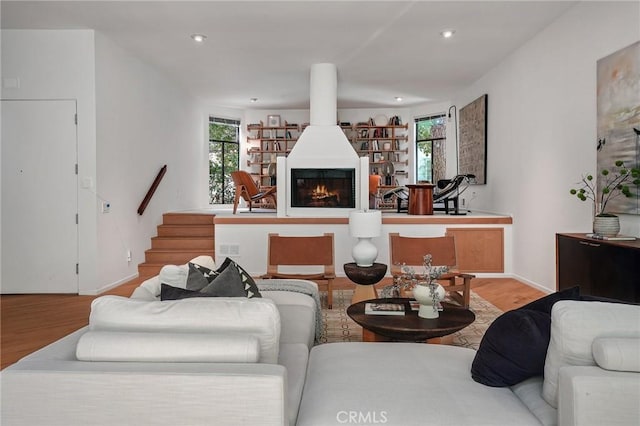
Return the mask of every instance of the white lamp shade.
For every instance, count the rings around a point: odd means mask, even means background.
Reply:
[[[359,238],[371,238],[381,236],[381,225],[382,223],[380,210],[371,210],[365,211],[359,210],[350,212],[349,217],[349,231],[351,236]]]

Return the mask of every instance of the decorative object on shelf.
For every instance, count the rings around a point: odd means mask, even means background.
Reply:
[[[268,115],[267,119],[267,123],[269,127],[278,127],[282,124],[281,123],[280,115]]]
[[[377,257],[378,251],[376,247],[370,239],[380,236],[382,220],[381,217],[381,211],[377,210],[356,210],[349,213],[349,231],[351,236],[358,238],[358,243],[352,248],[352,256],[358,266],[363,267],[368,267],[372,266]]]
[[[385,177],[385,185],[391,185],[392,183],[392,176],[394,173],[394,166],[392,162],[390,161],[384,161],[381,167],[382,171],[382,173]]]
[[[611,170],[607,169],[602,169],[599,176],[600,182],[596,182],[591,174],[583,175],[582,179],[579,185],[578,189],[572,188],[569,192],[582,201],[591,200],[593,203],[593,230],[594,234],[610,237],[618,234],[620,228],[618,216],[606,212],[607,204],[612,200],[621,196],[628,198],[638,196],[631,192],[629,185],[634,185],[640,188],[640,169],[636,168],[626,168],[622,160],[617,160]]]
[[[383,114],[378,114],[380,115],[376,115],[373,119],[373,122],[378,126],[384,126],[388,124],[389,120],[387,116]]]
[[[277,163],[272,161],[269,165],[268,168],[268,174],[270,178],[270,182],[271,186],[275,186],[277,181],[276,182],[277,168]]]

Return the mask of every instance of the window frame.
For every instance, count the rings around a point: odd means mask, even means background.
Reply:
[[[240,135],[241,121],[238,119],[229,119],[210,115],[208,125],[208,140],[209,146],[208,150],[209,178],[208,196],[210,205],[229,204],[233,204],[233,195],[231,195],[231,199],[227,200],[225,196],[226,189],[233,185],[232,181],[230,177],[230,172],[240,169]],[[219,143],[222,144],[220,152],[221,156],[220,160],[222,169],[221,170],[222,182],[220,182],[222,188],[220,201],[216,202],[213,198],[213,187],[214,183],[211,171],[212,163],[212,156],[211,143],[215,144]],[[231,126],[235,128],[235,141],[215,139],[211,137],[211,124]],[[226,149],[228,144],[235,145],[237,152],[237,162],[235,165],[235,169],[226,173],[226,160],[225,155],[228,150]]]

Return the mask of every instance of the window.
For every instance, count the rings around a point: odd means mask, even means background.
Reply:
[[[234,187],[230,173],[239,169],[239,135],[240,121],[236,120],[213,117],[209,118],[209,204],[229,204],[233,202],[234,192]]]
[[[446,123],[445,114],[436,115],[415,119],[416,151],[416,182],[425,181],[435,183],[439,180],[445,179],[446,168],[445,155],[446,129]]]

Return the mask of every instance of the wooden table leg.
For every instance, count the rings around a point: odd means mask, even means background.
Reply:
[[[364,300],[374,299],[378,298],[377,291],[374,285],[364,285],[356,284],[355,286],[354,295],[353,293],[351,304],[354,304]]]
[[[426,343],[433,344],[442,344],[451,345],[453,342],[453,335],[446,335],[448,336],[444,336],[435,338],[427,339]]]
[[[387,342],[391,341],[389,338],[379,335],[369,330],[363,329],[363,334],[362,341],[365,342]]]

